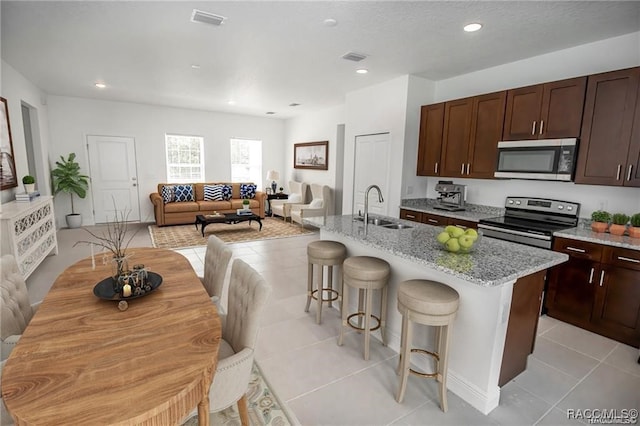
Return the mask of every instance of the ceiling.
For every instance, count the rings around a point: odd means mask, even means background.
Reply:
[[[265,116],[267,110],[276,113],[268,117],[286,118],[310,111],[342,104],[346,93],[407,74],[438,80],[542,54],[640,30],[640,1],[497,1],[377,1],[107,1],[3,1],[1,5],[1,53],[4,60],[36,85],[50,94],[141,103]],[[189,21],[194,8],[226,17],[224,24],[218,27]],[[358,63],[340,58],[350,51],[366,54],[368,58]],[[483,23],[483,29],[474,33],[463,33],[462,26],[470,22]],[[326,26],[323,21],[330,18],[338,21],[336,26]],[[106,89],[97,89],[93,84],[98,81],[106,83]],[[355,74],[356,68],[368,68],[369,74]]]

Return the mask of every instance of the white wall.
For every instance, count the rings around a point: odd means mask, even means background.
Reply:
[[[626,68],[640,65],[640,32],[542,55],[437,82],[435,99],[432,103],[561,79]],[[580,216],[588,217],[593,210],[604,208],[612,212],[624,212],[628,214],[640,211],[640,189],[590,185],[578,185],[571,183],[505,180],[454,179],[456,183],[468,184],[468,202],[498,206],[503,206],[506,196],[529,196],[546,197],[583,203]],[[428,183],[427,196],[431,198],[438,196],[433,189],[439,178],[424,178]],[[410,198],[420,198],[425,194],[419,194]],[[415,166],[408,162],[407,168]]]
[[[263,165],[265,178],[267,169],[283,169],[284,131],[284,120],[233,114],[173,108],[158,106],[58,96],[49,96],[51,158],[55,159],[70,152],[76,152],[80,166],[85,173],[89,174],[89,166],[86,148],[86,135],[125,136],[135,138],[136,145],[141,221],[153,221],[153,209],[148,195],[157,190],[157,183],[166,182],[166,167],[164,137],[165,133],[185,134],[203,136],[205,141],[205,181],[230,181],[230,139],[234,137],[263,140]],[[76,212],[82,213],[84,225],[93,224],[92,201],[90,193],[87,198],[76,203]],[[64,216],[70,212],[70,205],[67,197],[56,199],[56,214],[59,226],[64,226]],[[266,182],[256,182],[262,188]]]
[[[25,78],[6,62],[1,61],[0,94],[7,100],[13,145],[14,157],[19,187],[4,190],[0,192],[0,202],[4,203],[15,200],[15,192],[23,192],[24,188],[21,182],[21,178],[28,173],[28,169],[24,129],[23,127],[21,105],[25,103],[35,110],[38,127],[34,129],[33,139],[39,138],[40,152],[35,152],[36,158],[36,164],[42,168],[38,174],[37,188],[42,195],[51,193],[49,171],[46,167],[48,163],[48,153],[49,121],[46,94]]]

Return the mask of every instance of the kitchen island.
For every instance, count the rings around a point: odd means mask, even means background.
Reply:
[[[566,261],[568,255],[490,238],[482,238],[470,254],[447,253],[435,239],[443,228],[387,217],[381,217],[407,227],[402,229],[391,229],[369,224],[366,233],[363,222],[352,215],[305,219],[306,223],[319,227],[321,239],[340,241],[347,247],[349,256],[365,255],[383,258],[390,263],[392,270],[389,286],[386,336],[389,346],[398,352],[400,345],[401,317],[397,310],[397,284],[408,279],[428,279],[442,282],[456,289],[460,295],[460,306],[453,328],[449,356],[448,389],[485,414],[499,405],[500,386],[526,367],[526,358],[532,352],[543,289],[545,272],[548,268]],[[433,338],[433,329],[428,327],[416,327],[413,345],[428,346]],[[424,359],[411,359],[421,368],[430,368]],[[355,310],[356,298],[351,298],[350,312]]]

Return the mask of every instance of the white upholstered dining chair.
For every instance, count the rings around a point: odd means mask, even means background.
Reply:
[[[25,281],[19,270],[18,265],[15,259],[12,255],[4,255],[1,259],[1,277],[0,284],[1,302],[0,306],[1,314],[0,332],[1,346],[1,359],[6,359],[18,341],[32,317],[35,313],[40,303],[30,304],[28,293]]]
[[[292,204],[290,207],[290,213],[291,221],[298,223],[304,228],[303,218],[323,216],[325,218],[331,205],[331,191],[329,185],[311,184],[312,199],[310,203],[304,204]]]
[[[307,183],[303,182],[289,181],[289,194],[287,200],[270,200],[270,203],[272,212],[272,216],[277,215],[282,216],[285,222],[290,215],[290,208],[291,204],[295,204],[306,203]]]
[[[220,239],[213,235],[209,235],[207,242],[204,263],[204,277],[199,277],[205,288],[208,294],[221,313],[224,309],[222,305],[225,293],[225,278],[232,252],[226,244]]]
[[[241,423],[248,426],[249,422],[246,394],[250,380],[259,325],[260,316],[271,291],[271,287],[266,282],[254,269],[242,260],[235,259],[232,265],[229,287],[228,304],[228,314],[220,316],[222,321],[222,337],[218,354],[218,363],[209,395],[210,405],[210,412],[220,411],[237,403]]]

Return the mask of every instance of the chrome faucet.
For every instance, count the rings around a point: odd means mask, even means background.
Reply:
[[[379,202],[381,203],[384,201],[381,190],[378,185],[371,185],[365,190],[364,209],[364,224],[365,236],[367,232],[368,222],[368,202],[369,194],[370,190],[375,188],[377,190],[378,194]]]

